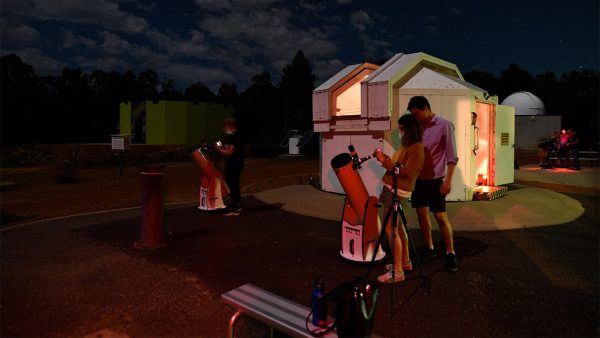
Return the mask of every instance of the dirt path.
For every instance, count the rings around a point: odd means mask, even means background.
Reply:
[[[57,177],[63,173],[62,169],[54,167],[46,167],[7,169],[0,169],[1,181],[12,181],[16,185],[2,191],[0,201],[1,216],[0,225],[4,227],[41,219],[98,211],[140,206],[140,166],[124,167],[123,177],[117,167],[98,167],[80,168],[76,170],[77,183],[57,183]],[[273,178],[305,174],[318,173],[319,164],[317,160],[277,159],[247,159],[242,178],[242,187],[249,191],[268,187]],[[201,175],[196,165],[191,162],[166,163],[165,176],[166,203],[193,201],[197,199],[198,189]]]

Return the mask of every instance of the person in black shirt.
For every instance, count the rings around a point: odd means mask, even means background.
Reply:
[[[231,202],[226,215],[228,216],[237,215],[241,212],[240,203],[241,197],[240,182],[240,178],[244,165],[244,143],[238,130],[236,121],[233,119],[224,119],[224,129],[226,136],[226,138],[223,145],[216,147],[220,154],[224,156],[225,160],[225,180],[229,188],[231,197]]]

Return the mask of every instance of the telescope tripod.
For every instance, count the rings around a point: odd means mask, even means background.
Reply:
[[[379,235],[376,246],[377,248],[381,245],[385,231],[384,231],[391,217],[392,222],[391,257],[392,257],[391,270],[390,270],[392,279],[391,298],[391,313],[393,316],[394,289],[396,269],[395,244],[398,228],[398,215],[400,215],[408,241],[420,274],[421,282],[425,289],[426,294],[430,294],[430,284],[428,279],[424,275],[415,245],[408,227],[406,218],[401,204],[397,194],[397,188],[396,177],[393,178],[392,198],[391,202],[387,209],[384,219],[380,235]],[[372,266],[375,260],[375,253],[369,266],[365,280],[367,280]]]

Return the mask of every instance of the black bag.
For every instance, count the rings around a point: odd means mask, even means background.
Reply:
[[[367,282],[360,278],[356,278],[351,282],[346,282],[339,285],[332,290],[322,301],[333,303],[335,316],[335,322],[328,328],[321,331],[310,331],[308,328],[308,321],[312,313],[312,310],[306,320],[306,324],[307,330],[314,336],[319,336],[336,328],[338,337],[371,337],[374,320],[374,315],[377,303],[379,287],[376,282]]]

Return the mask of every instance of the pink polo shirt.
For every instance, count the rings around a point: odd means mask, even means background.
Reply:
[[[437,179],[446,175],[446,167],[448,163],[452,163],[457,164],[458,160],[454,135],[454,125],[449,121],[434,114],[430,121],[422,125],[423,129],[423,143],[425,150],[425,156],[424,165],[419,178],[425,180]]]

